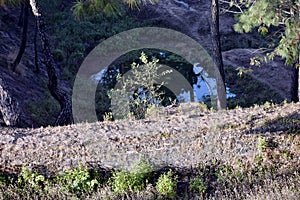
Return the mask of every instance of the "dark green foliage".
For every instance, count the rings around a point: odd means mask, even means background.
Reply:
[[[253,104],[261,105],[268,101],[270,101],[274,103],[278,103],[283,101],[282,97],[266,85],[258,81],[253,78],[248,74],[243,74],[239,76],[234,68],[226,66],[225,65],[226,80],[225,82],[227,83],[229,88],[230,88],[232,93],[236,94],[236,97],[230,98],[227,103],[229,108],[235,108],[236,106],[245,107],[249,107],[255,105]]]
[[[202,194],[203,192],[204,194],[207,189],[207,187],[203,179],[199,177],[196,177],[190,184],[190,188],[196,192],[200,193]]]
[[[276,55],[280,56],[286,59],[286,63],[291,65],[295,63],[299,63],[299,32],[300,34],[299,25],[299,10],[300,6],[298,1],[265,0],[255,1],[248,0],[244,1],[239,1],[231,0],[231,6],[238,6],[245,9],[238,17],[238,23],[234,27],[236,31],[241,32],[249,32],[253,29],[257,28],[257,29],[262,35],[266,35],[269,31],[272,32],[272,27],[280,27],[279,31],[276,31],[273,35],[276,39],[276,37],[280,38],[279,42],[275,45],[271,44],[270,46],[272,50],[266,57],[268,59],[272,59]],[[261,59],[265,61],[265,58]]]
[[[11,178],[4,174],[0,172],[0,185],[6,184],[6,185],[11,183]]]
[[[72,85],[74,80],[80,64],[90,51],[102,41],[116,34],[129,29],[134,28],[141,26],[139,22],[133,18],[126,16],[122,16],[122,18],[118,18],[106,17],[101,15],[97,15],[89,18],[89,20],[80,21],[76,20],[70,16],[70,10],[60,11],[61,12],[54,11],[55,14],[47,15],[47,21],[50,25],[50,29],[49,31],[52,38],[52,44],[55,57],[60,62],[60,66],[63,66],[63,79],[68,79]]]

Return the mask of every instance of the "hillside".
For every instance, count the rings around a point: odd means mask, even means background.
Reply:
[[[87,123],[61,127],[49,127],[34,129],[19,129],[1,128],[0,140],[1,144],[1,170],[11,173],[20,173],[21,166],[27,166],[32,170],[49,177],[59,171],[72,169],[81,166],[86,166],[107,171],[128,169],[142,157],[153,165],[157,172],[168,167],[178,170],[180,177],[194,177],[195,175],[183,175],[191,169],[196,169],[199,165],[206,165],[214,161],[238,170],[240,165],[244,171],[262,167],[266,170],[274,169],[273,176],[282,176],[290,172],[299,172],[300,156],[300,140],[299,136],[300,124],[300,103],[276,105],[268,104],[245,109],[238,108],[236,109],[216,112],[207,110],[202,104],[183,104],[178,107],[172,107],[153,110],[145,120],[129,120],[110,122]],[[296,191],[295,195],[299,195],[299,190]]]
[[[236,33],[233,29],[236,19],[232,13],[221,13],[220,18],[221,43],[225,74],[225,85],[233,95],[227,99],[227,109],[217,111],[209,108],[212,101],[209,95],[203,95],[201,103],[179,103],[179,97],[168,88],[163,91],[164,97],[142,101],[146,95],[129,96],[138,104],[131,104],[129,118],[122,120],[114,120],[111,93],[121,79],[116,78],[133,69],[132,63],[139,62],[140,51],[144,51],[149,59],[159,58],[158,64],[169,66],[185,78],[193,90],[185,91],[178,78],[171,82],[192,99],[196,88],[200,89],[199,79],[206,87],[209,80],[215,80],[206,70],[192,71],[198,62],[189,62],[176,53],[166,49],[148,49],[146,44],[144,49],[133,49],[106,65],[106,71],[102,73],[94,95],[90,102],[80,102],[80,106],[95,104],[95,113],[100,121],[93,123],[79,123],[66,126],[52,126],[59,113],[59,104],[49,92],[47,71],[39,37],[35,38],[35,23],[33,14],[29,12],[29,26],[26,49],[23,58],[14,72],[11,68],[11,64],[15,58],[21,44],[22,26],[18,25],[21,14],[19,6],[4,6],[0,3],[0,199],[170,199],[300,199],[300,103],[290,103],[291,99],[293,72],[291,66],[286,66],[284,60],[277,57],[259,67],[250,65],[250,58],[265,55],[258,47],[266,47],[270,40],[269,35],[263,37],[255,31],[245,34]],[[204,49],[206,59],[210,60],[212,55],[210,24],[210,1],[198,0],[168,0],[160,1],[156,4],[146,4],[135,10],[124,7],[121,16],[108,16],[100,14],[79,20],[72,16],[73,1],[60,1],[47,0],[41,1],[54,60],[57,65],[58,85],[71,99],[73,84],[79,69],[85,59],[95,47],[104,41],[108,41],[119,33],[141,27],[161,27],[180,32],[191,38]],[[193,58],[193,52],[188,52],[188,43],[177,47]],[[146,85],[141,84],[135,88],[138,94],[140,89],[149,91]],[[113,42],[105,51],[109,52],[110,47],[120,46],[124,43]],[[250,72],[239,75],[237,69],[242,68]],[[144,70],[135,77],[152,82],[144,78]],[[153,77],[166,73],[156,70]],[[34,39],[38,39],[37,52],[35,52]],[[79,115],[89,116],[91,112],[86,112]],[[143,117],[146,112],[146,118],[138,120],[133,118]],[[37,71],[35,63],[36,57],[39,65]],[[220,3],[223,9],[227,4]]]

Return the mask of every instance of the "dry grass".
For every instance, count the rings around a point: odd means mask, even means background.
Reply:
[[[36,148],[39,144],[38,140],[43,141],[43,148],[55,146],[59,157],[58,163],[64,163],[64,158],[69,155],[68,159],[77,158],[87,158],[86,152],[95,157],[92,153],[96,149],[107,154],[111,153],[125,152],[124,161],[126,165],[134,162],[130,156],[139,157],[128,150],[132,147],[136,148],[141,153],[150,152],[147,158],[155,169],[151,174],[145,189],[137,192],[127,191],[120,195],[115,194],[108,182],[114,168],[105,167],[101,172],[102,181],[95,191],[75,193],[65,191],[59,181],[48,185],[46,190],[16,184],[16,175],[12,184],[2,184],[0,188],[0,199],[164,199],[155,188],[159,176],[171,168],[178,177],[178,181],[175,199],[300,199],[300,191],[298,186],[300,182],[300,138],[299,131],[300,127],[299,104],[272,105],[268,104],[260,107],[214,112],[206,110],[202,107],[191,105],[171,108],[162,114],[159,110],[154,118],[138,121],[126,121],[108,122],[93,124],[80,124],[69,127],[62,127],[26,130],[15,130],[18,134],[2,133],[2,158],[4,162],[6,153],[20,152],[14,145],[22,146],[27,143],[26,159],[33,159],[28,152],[31,145]],[[201,178],[205,184],[205,190],[201,193],[191,190],[190,183],[197,178]],[[95,163],[82,163],[94,169],[104,166],[95,159]],[[115,163],[110,159],[117,159],[111,154],[111,157],[106,157],[106,163],[121,164],[122,159]],[[102,137],[97,144],[101,142],[102,146],[96,145],[94,140],[98,133]],[[45,156],[47,152],[33,150],[34,155]],[[113,147],[110,151],[105,150],[108,146]],[[68,150],[73,153],[64,155],[62,151],[68,154]],[[9,157],[12,164],[14,157]],[[164,146],[170,143],[174,146]],[[17,138],[14,143],[13,137]],[[6,150],[10,146],[10,151]]]

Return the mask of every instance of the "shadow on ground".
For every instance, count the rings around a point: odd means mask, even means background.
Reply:
[[[270,133],[289,134],[300,134],[300,113],[296,112],[284,117],[279,116],[273,120],[266,120],[263,124],[263,125],[256,127],[249,132],[251,133],[256,133],[261,134]]]

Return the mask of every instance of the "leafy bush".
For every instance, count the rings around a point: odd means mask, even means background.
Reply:
[[[122,172],[117,172],[113,174],[112,178],[111,178],[109,183],[111,186],[113,192],[117,194],[121,194],[132,189],[135,185],[136,184],[132,182],[132,178],[129,172],[121,171]],[[135,187],[135,189],[140,189],[136,187]]]
[[[47,10],[50,14],[45,15],[48,24],[50,28],[49,33],[51,37],[52,46],[55,47],[54,55],[57,62],[58,60],[63,71],[62,78],[69,81],[72,86],[75,79],[75,76],[80,66],[80,64],[88,53],[97,45],[104,40],[120,32],[141,26],[143,25],[132,17],[126,15],[117,19],[109,17],[106,17],[100,14],[89,18],[85,20],[75,20],[70,14],[70,2],[61,2],[66,4],[69,9],[63,11],[59,11],[61,5],[53,6],[53,1],[47,1]],[[51,10],[48,9],[50,4]]]
[[[46,178],[42,175],[39,174],[35,172],[30,171],[27,167],[23,166],[22,169],[22,171],[19,176],[18,179],[17,183],[22,187],[27,188],[29,187],[37,189],[44,189],[47,184],[47,182]]]
[[[172,177],[173,175],[171,170],[166,174],[162,174],[159,178],[156,184],[156,190],[162,195],[166,197],[171,198],[175,197],[176,193],[177,179],[178,178],[177,176],[173,178]]]
[[[172,72],[172,70],[161,71],[161,66],[157,64],[159,60],[155,58],[151,61],[149,61],[145,53],[142,52],[140,58],[141,64],[133,62],[131,65],[131,69],[126,75],[122,77],[120,73],[117,79],[120,85],[116,89],[112,89],[109,96],[115,100],[112,103],[112,109],[118,111],[113,114],[117,114],[116,118],[125,118],[129,115],[133,115],[137,119],[141,119],[145,118],[146,111],[149,106],[159,104],[163,99],[163,94],[160,90],[164,83],[158,84],[157,85],[156,81],[168,74]],[[120,109],[120,105],[126,104],[126,99],[129,98],[129,108],[125,108]]]
[[[207,189],[207,187],[205,183],[202,178],[198,177],[190,183],[190,188],[194,191],[198,192],[202,194],[203,192],[204,194]]]
[[[114,173],[109,182],[113,192],[117,194],[121,194],[126,192],[129,191],[134,191],[132,192],[140,191],[144,189],[149,178],[150,174],[153,170],[153,168],[150,164],[143,160],[141,160],[133,166],[130,172],[124,171]]]
[[[99,184],[99,182],[95,179],[91,178],[91,176],[88,170],[86,169],[78,168],[76,168],[69,171],[63,172],[65,173],[57,177],[57,180],[62,184],[62,188],[67,191],[70,192],[76,193],[81,192],[88,192],[96,188]]]

